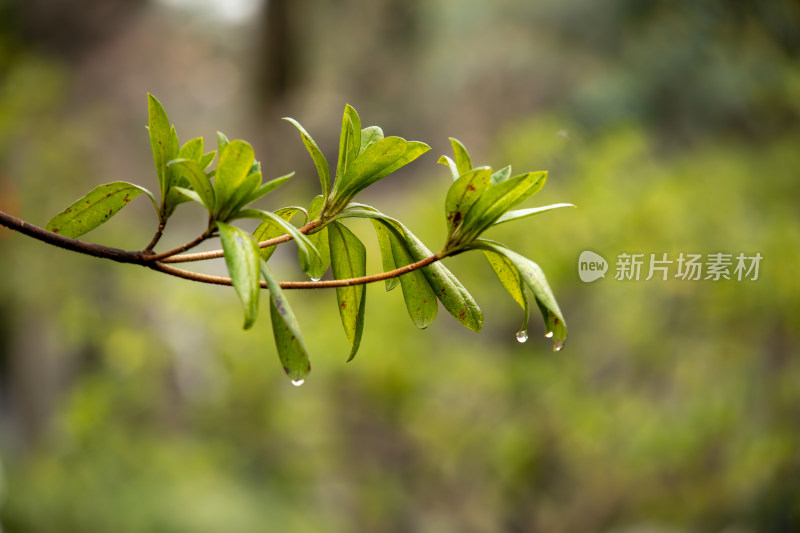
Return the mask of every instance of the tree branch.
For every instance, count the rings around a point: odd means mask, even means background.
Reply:
[[[86,242],[63,236],[27,222],[0,210],[0,225],[51,245],[83,254],[118,262],[145,266],[162,273],[197,282],[221,285],[232,285],[231,278],[198,273],[171,266],[167,262],[194,261],[222,257],[222,250],[197,254],[171,255],[189,248],[208,238],[208,234],[203,234],[192,241],[174,250],[160,254],[154,254],[143,251],[130,251]],[[289,281],[280,283],[281,289],[307,289],[330,288],[367,284],[397,277],[429,265],[442,259],[438,253],[421,260],[387,272],[355,278],[318,281]],[[262,247],[278,244],[290,240],[292,236],[285,235],[260,243]],[[299,229],[304,233],[316,226],[312,222]],[[260,286],[266,289],[266,282],[262,281]],[[158,258],[164,257],[163,261]]]

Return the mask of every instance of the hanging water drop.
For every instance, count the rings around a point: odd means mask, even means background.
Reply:
[[[310,279],[312,282],[316,282],[320,281],[321,278],[312,278],[314,277],[310,278]]]
[[[563,347],[563,343],[556,343],[554,346],[554,351],[556,352],[561,351],[561,350]]]
[[[516,333],[516,340],[520,343],[525,343],[528,339],[528,334],[527,330],[521,330]]]
[[[291,383],[295,386],[300,386],[304,383],[304,379],[299,379],[297,380],[292,380]]]
[[[546,338],[552,338],[554,333],[551,330],[549,333],[548,331],[545,335]]]

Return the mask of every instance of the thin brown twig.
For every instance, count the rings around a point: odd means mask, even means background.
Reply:
[[[140,251],[131,251],[89,243],[55,233],[0,211],[0,225],[56,247],[99,258],[108,259],[118,262],[141,265],[166,274],[197,282],[221,285],[232,285],[231,278],[198,273],[171,266],[167,262],[170,258],[160,261],[156,259],[154,254]],[[318,281],[287,281],[279,283],[282,289],[310,289],[344,287],[371,283],[394,278],[429,265],[442,259],[438,253],[421,260],[387,272],[354,278]],[[282,235],[280,243],[290,240]],[[261,287],[266,289],[266,283],[262,280]],[[193,243],[187,243],[185,246],[187,250]],[[310,229],[307,224],[301,231]],[[274,240],[265,242],[277,244]],[[199,236],[193,242],[201,240]]]

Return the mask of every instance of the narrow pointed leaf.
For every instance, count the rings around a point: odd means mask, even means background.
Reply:
[[[205,207],[205,203],[201,197],[193,190],[178,186],[172,186],[168,194],[168,198],[172,205],[177,205],[184,202],[193,201]]]
[[[438,163],[442,164],[448,167],[450,171],[454,181],[458,179],[460,176],[458,169],[455,162],[449,157],[445,155],[439,157]]]
[[[203,137],[198,137],[186,142],[180,149],[178,153],[178,159],[190,159],[199,162],[203,156]]]
[[[479,307],[473,298],[452,272],[443,265],[440,260],[424,268],[422,270],[435,292],[437,297],[452,316],[463,325],[476,332],[482,328],[483,320],[483,315]],[[434,254],[415,236],[406,228],[404,228],[407,245],[412,257],[416,261]]]
[[[464,242],[468,242],[476,238],[503,215],[506,211],[538,192],[545,183],[547,171],[531,172],[511,178],[487,188],[483,195],[475,202],[470,210],[466,215],[463,223],[461,232],[464,237]]]
[[[170,184],[168,172],[166,165],[169,161],[177,157],[179,149],[167,115],[160,101],[152,95],[148,93],[148,127],[151,144],[161,195],[163,203]]]
[[[381,253],[383,268],[383,272],[388,272],[397,268],[394,260],[390,236],[390,230],[383,225],[380,221],[372,219],[371,221],[375,229]],[[398,278],[385,279],[385,290],[389,291],[395,288],[400,282]]]
[[[566,322],[543,272],[539,266],[534,262],[500,244],[478,239],[471,247],[495,252],[508,258],[513,265],[518,271],[522,280],[531,291],[534,296],[543,318],[548,336],[552,336],[555,350],[560,350],[566,340],[567,334]]]
[[[266,281],[270,294],[271,319],[276,346],[280,360],[286,374],[292,381],[304,380],[310,372],[311,368],[308,354],[299,325],[294,314],[277,281],[266,263],[262,261],[260,265],[262,274]]]
[[[526,330],[529,319],[529,302],[524,283],[519,272],[510,259],[503,255],[489,250],[482,250],[483,253],[496,275],[501,284],[509,294],[520,306],[523,310],[524,316],[522,326],[522,330]]]
[[[271,218],[264,218],[253,234],[253,238],[260,243],[280,236],[286,233],[282,225],[277,224]],[[303,212],[307,221],[307,214],[303,208],[297,207],[288,207],[276,210],[274,213],[288,222],[298,212]],[[263,247],[260,250],[261,258],[267,262],[276,249],[277,245]]]
[[[338,222],[333,222],[327,227],[330,246],[331,266],[334,279],[348,279],[366,276],[366,249],[357,237],[346,227]],[[360,344],[363,327],[366,292],[365,285],[354,285],[345,287],[336,287],[337,305],[344,330],[351,345],[351,350],[348,360],[352,360],[356,353]]]
[[[377,126],[372,126],[362,129],[361,133],[360,146],[359,153],[366,149],[370,145],[377,141],[384,138],[384,134],[381,128]]]
[[[237,227],[221,222],[217,222],[226,264],[234,287],[241,301],[244,312],[244,329],[249,329],[254,323],[258,313],[258,308],[260,288],[260,262],[258,246],[248,233]]]
[[[244,205],[247,205],[262,197],[276,189],[284,183],[296,173],[292,172],[288,174],[274,179],[262,184],[251,193],[244,203]]]
[[[426,276],[419,270],[415,270],[399,277],[403,295],[407,310],[412,321],[419,329],[427,328],[436,318],[438,311],[438,306],[435,293]],[[399,267],[409,264],[415,261],[400,238],[393,232],[388,232],[395,264]]]
[[[170,161],[169,166],[181,179],[186,181],[189,185],[199,196],[202,204],[206,206],[209,210],[213,210],[215,203],[215,193],[211,182],[200,164],[196,161],[188,159],[178,159]]]
[[[322,195],[327,198],[330,188],[330,170],[326,159],[313,139],[300,124],[295,120],[288,117],[284,119],[291,123],[299,130],[302,140],[313,160],[315,164],[320,180]]]
[[[230,211],[230,203],[239,187],[243,184],[250,174],[250,170],[254,161],[254,152],[252,147],[249,143],[239,140],[230,141],[221,151],[216,170],[214,186],[216,197],[215,214]]]
[[[510,164],[492,174],[491,180],[493,184],[497,184],[502,182],[506,180],[511,176],[511,172],[512,168]]]
[[[261,185],[262,179],[262,173],[260,171],[246,175],[244,180],[233,192],[233,194],[226,203],[226,207],[218,214],[218,220],[227,220],[230,216],[244,208],[250,197],[257,189]]]
[[[318,256],[310,256],[311,263],[309,276],[313,279],[317,280],[322,278],[325,274],[331,262],[331,257],[330,253],[328,227],[321,228],[321,230],[307,236],[309,241],[313,244],[319,253]],[[319,215],[324,204],[324,199],[321,195],[314,198],[309,206],[308,215],[311,220],[315,220]]]
[[[54,217],[47,224],[45,229],[72,238],[76,238],[102,225],[141,193],[146,193],[156,204],[152,193],[141,187],[127,182],[114,182],[98,186]]]
[[[200,165],[204,170],[208,168],[216,157],[217,151],[212,151],[203,155],[198,161]]]
[[[345,106],[340,137],[338,160],[336,174],[336,180],[340,179],[344,174],[349,163],[355,160],[358,155],[361,144],[361,128],[360,119],[356,111],[349,104]]]
[[[448,235],[452,234],[456,229],[460,227],[467,213],[491,183],[492,168],[482,167],[466,172],[453,183],[448,190],[445,202],[445,210],[448,226]]]
[[[263,220],[268,219],[276,223],[292,236],[298,248],[298,257],[301,267],[305,273],[311,277],[312,256],[316,256],[315,259],[320,259],[320,253],[310,240],[294,226],[279,216],[269,211],[253,209],[246,209],[240,211],[234,215],[234,218],[259,218]]]
[[[221,154],[224,149],[230,142],[230,141],[227,136],[223,133],[218,131],[217,133],[218,149],[218,153],[220,153]]]
[[[545,206],[512,211],[507,212],[497,219],[497,221],[493,224],[495,225],[530,216],[565,207],[576,207],[572,204],[566,203],[558,203]]]
[[[464,174],[472,169],[472,165],[470,157],[465,147],[461,142],[454,138],[450,138],[451,143],[454,153],[454,157],[459,176]]]

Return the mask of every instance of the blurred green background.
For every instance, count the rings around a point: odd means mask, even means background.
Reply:
[[[548,185],[528,206],[568,201],[578,206],[499,227],[492,236],[542,265],[571,327],[566,349],[554,354],[536,315],[526,345],[515,342],[522,315],[480,257],[459,256],[446,263],[476,297],[487,318],[480,335],[464,329],[445,313],[426,331],[413,328],[399,294],[371,285],[363,347],[352,363],[331,292],[289,293],[312,353],[313,372],[303,387],[291,387],[276,357],[265,308],[254,331],[244,332],[234,291],[159,276],[145,269],[85,258],[0,229],[0,528],[4,532],[496,532],[731,533],[800,531],[800,79],[800,7],[796,1],[500,0],[352,0],[188,1],[0,0],[0,209],[40,225],[96,184],[123,179],[157,190],[146,129],[146,92],[162,100],[182,140],[223,132],[252,142],[268,177],[297,169],[298,175],[262,204],[267,209],[308,202],[318,187],[313,165],[285,115],[298,119],[333,160],[344,103],[355,105],[365,123],[433,146],[432,151],[361,198],[405,222],[434,250],[446,236],[442,206],[450,175],[435,159],[450,152],[447,136],[458,137],[471,150],[474,164],[550,170]],[[762,254],[758,280],[614,280],[614,260],[621,253]],[[143,199],[85,238],[134,250],[147,244],[157,222]],[[161,249],[192,238],[204,221],[199,207],[180,207]],[[606,278],[587,285],[578,278],[577,259],[583,249],[598,252],[611,262]],[[291,246],[273,260],[282,279],[301,279]],[[369,247],[370,272],[381,269],[372,228],[353,223]],[[224,264],[197,267],[222,273]]]

